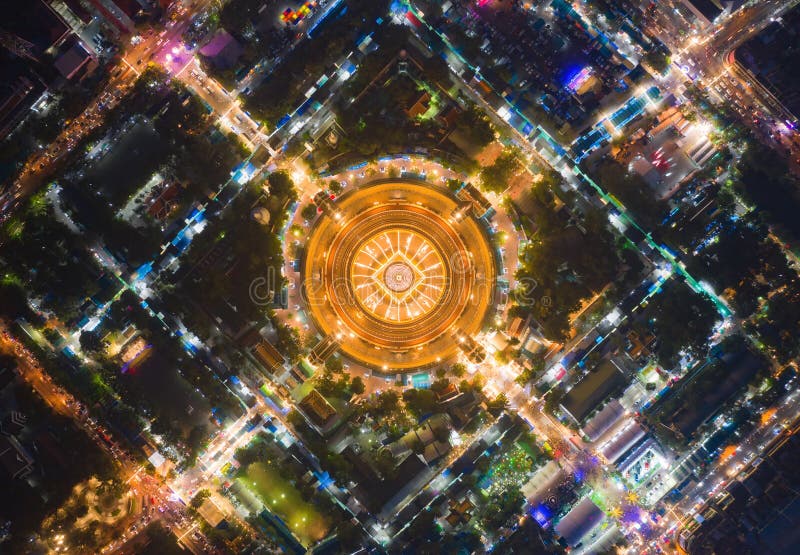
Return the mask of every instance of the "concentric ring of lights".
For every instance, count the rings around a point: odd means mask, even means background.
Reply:
[[[377,318],[390,322],[405,322],[416,319],[430,312],[441,298],[446,282],[446,277],[441,255],[423,235],[407,229],[396,228],[371,236],[360,246],[353,260],[350,275],[357,300],[362,308]]]
[[[387,266],[383,273],[383,284],[393,292],[402,292],[408,290],[414,283],[414,273],[411,265],[401,262],[395,262]]]
[[[470,269],[470,261],[460,237],[447,222],[438,215],[416,204],[389,203],[375,205],[348,220],[332,242],[323,274],[328,299],[343,324],[363,339],[378,347],[399,350],[418,347],[435,339],[447,330],[466,305],[474,276]],[[412,274],[411,283],[406,290],[395,290],[386,284],[386,271],[393,267]]]
[[[485,315],[494,298],[495,270],[491,248],[477,221],[463,212],[464,207],[445,190],[427,183],[385,180],[351,189],[326,207],[311,231],[304,250],[302,293],[317,332],[337,340],[342,351],[356,360],[383,371],[391,369],[408,370],[437,363],[454,355],[459,349],[458,337],[474,333],[482,327]]]

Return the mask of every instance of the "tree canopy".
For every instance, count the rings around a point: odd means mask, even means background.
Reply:
[[[506,150],[499,156],[492,165],[482,168],[480,176],[481,184],[484,189],[491,192],[500,193],[504,191],[508,186],[511,179],[522,167],[515,150]]]

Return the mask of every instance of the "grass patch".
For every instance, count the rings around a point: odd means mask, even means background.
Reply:
[[[276,467],[269,464],[259,462],[250,465],[244,476],[239,479],[246,486],[257,495],[269,510],[280,517],[302,544],[307,546],[315,543],[325,537],[330,527],[330,523],[326,517],[322,515],[314,505],[303,500],[298,490],[281,477]]]

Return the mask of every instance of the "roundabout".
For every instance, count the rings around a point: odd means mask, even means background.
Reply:
[[[322,335],[335,339],[344,354],[358,362],[382,371],[403,371],[432,366],[455,356],[465,338],[479,332],[493,302],[496,275],[493,253],[482,225],[470,215],[469,204],[459,203],[448,190],[425,182],[409,180],[386,180],[369,183],[352,189],[339,198],[325,203],[307,241],[302,274],[304,299],[315,326]]]

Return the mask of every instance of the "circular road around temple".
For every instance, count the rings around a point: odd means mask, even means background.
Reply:
[[[373,182],[350,190],[337,199],[326,199],[306,244],[303,268],[303,292],[308,311],[320,332],[336,339],[345,355],[376,370],[396,372],[432,366],[455,356],[464,337],[479,332],[493,302],[496,278],[495,259],[485,231],[469,210],[469,204],[460,202],[447,190],[429,183],[407,179],[393,179]]]

